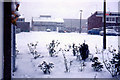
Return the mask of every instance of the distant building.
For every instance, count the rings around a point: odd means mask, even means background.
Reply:
[[[30,30],[30,22],[25,22],[25,18],[21,16],[22,17],[19,17],[16,23],[17,25],[16,30],[17,34],[19,32],[29,32]]]
[[[17,22],[17,28],[20,28],[20,31],[23,32],[30,32],[30,22]]]
[[[17,22],[25,22],[25,18],[21,17],[17,19]]]
[[[66,29],[67,30],[73,32],[77,31],[78,32],[79,32],[80,26],[80,19],[64,19],[64,26]],[[81,26],[82,32],[87,32],[87,20],[86,19],[82,19],[81,22]]]
[[[58,18],[55,19],[53,18],[49,15],[40,15],[40,17],[33,17],[32,20],[32,30],[35,31],[46,31],[48,29],[52,31],[57,31],[57,29],[61,29],[64,25],[63,22],[64,24],[64,20],[59,18],[57,19]]]
[[[88,18],[88,30],[89,30],[93,28],[98,28],[102,29],[104,22],[103,23],[104,17],[103,16],[103,12],[98,11],[96,12]],[[107,28],[112,27],[120,26],[120,13],[116,12],[106,12],[106,26]]]

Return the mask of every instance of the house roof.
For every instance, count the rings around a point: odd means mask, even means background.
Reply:
[[[54,18],[56,19],[52,18],[43,18],[39,17],[35,17],[34,16],[33,21],[38,22],[58,22],[63,23],[65,21],[63,19],[59,18]]]

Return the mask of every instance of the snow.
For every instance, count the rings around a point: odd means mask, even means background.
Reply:
[[[102,54],[97,54],[95,53],[96,51],[95,47],[97,47],[98,50],[102,50],[103,40],[103,36],[97,35],[89,35],[85,33],[80,33],[82,34],[76,33],[67,33],[49,32],[38,32],[33,31],[29,32],[22,32],[18,34],[16,34],[16,40],[17,48],[19,51],[19,52],[16,58],[16,64],[17,70],[12,77],[15,78],[95,78],[93,77],[100,78],[112,78],[111,74],[106,70],[105,66],[102,67],[104,67],[102,71],[100,72],[95,72],[91,66],[92,63],[94,63],[89,61],[91,60],[86,60],[85,65],[86,63],[86,65],[83,70],[84,71],[80,71],[80,63],[77,59],[76,61],[76,56],[73,56],[72,51],[70,51],[66,53],[65,54],[66,57],[68,62],[73,61],[72,64],[71,69],[70,67],[70,72],[65,72],[65,68],[63,55],[62,52],[60,52],[58,53],[58,57],[50,57],[47,48],[48,44],[53,40],[57,41],[57,39],[60,43],[59,47],[58,45],[58,49],[61,48],[65,48],[65,45],[71,45],[74,43],[77,45],[81,44],[85,41],[86,44],[88,44],[91,55],[92,53],[94,56],[98,56],[101,63],[104,65],[102,62],[103,62],[102,58]],[[54,68],[52,69],[51,74],[44,74],[38,66],[38,65],[42,63],[44,61],[48,62],[47,63],[51,62],[54,64]],[[41,58],[33,59],[33,55],[31,54],[30,53],[29,49],[27,45],[28,44],[32,42],[35,43],[38,41],[38,44],[36,49],[38,53],[45,57]],[[118,45],[118,37],[116,36],[107,36],[107,50],[112,44],[112,47],[117,49]]]
[[[54,22],[63,23],[65,21],[61,18],[54,18],[56,19],[52,18],[43,18],[39,17],[35,17],[34,16],[33,21],[38,22]]]

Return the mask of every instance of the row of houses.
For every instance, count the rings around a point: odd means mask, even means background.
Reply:
[[[78,32],[80,29],[80,19],[66,19],[56,18],[52,18],[51,15],[41,15],[38,17],[32,17],[31,25],[32,23],[31,30],[34,31],[47,31],[45,30],[50,29],[51,31],[66,30],[64,31],[74,32]],[[103,16],[103,12],[99,11],[96,11],[95,13],[91,15],[88,19],[81,19],[81,27],[82,31],[81,29],[82,32],[86,32],[91,29],[95,28],[99,28],[102,29],[103,27],[103,22],[104,18]],[[106,12],[106,27],[114,27],[112,26],[116,27],[116,26],[120,27],[120,13],[116,12]],[[25,22],[25,18],[19,18],[17,22],[18,28],[21,28],[21,31],[29,32],[30,30],[30,24],[29,22]]]

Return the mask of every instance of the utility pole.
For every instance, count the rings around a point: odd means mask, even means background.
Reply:
[[[106,49],[106,0],[104,0],[104,28],[103,41],[103,49]]]
[[[81,22],[82,16],[82,10],[80,10],[80,26],[79,33],[81,33],[81,28],[82,30],[81,26]]]

